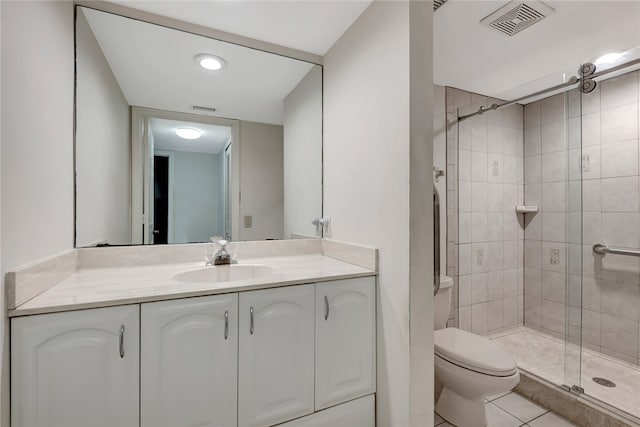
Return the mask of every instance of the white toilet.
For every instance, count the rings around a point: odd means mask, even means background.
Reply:
[[[435,371],[436,379],[443,387],[435,408],[436,412],[448,422],[459,427],[484,427],[487,423],[483,397],[509,391],[519,383],[519,373],[514,359],[502,348],[487,338],[455,328],[446,328],[446,322],[448,318],[451,305],[453,278],[442,276],[440,289],[434,299],[435,323],[434,341],[435,347]]]

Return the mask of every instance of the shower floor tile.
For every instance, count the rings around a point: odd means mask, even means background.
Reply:
[[[515,359],[519,367],[552,383],[560,385],[568,382],[565,378],[565,364],[567,369],[567,378],[577,378],[578,368],[577,358],[581,355],[579,347],[565,342],[557,338],[526,328],[519,328],[514,330],[494,335],[489,337],[508,351]],[[582,354],[582,362],[581,385],[587,395],[628,413],[640,419],[640,368],[636,366],[584,348]],[[593,382],[593,377],[602,377],[614,382],[616,387],[607,387]]]

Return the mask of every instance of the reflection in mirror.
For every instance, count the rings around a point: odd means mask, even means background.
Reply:
[[[228,125],[203,123],[199,121],[185,121],[164,119],[156,117],[151,113],[146,120],[149,126],[147,147],[153,152],[153,156],[149,156],[148,168],[145,172],[149,185],[144,186],[143,194],[144,206],[153,220],[148,223],[148,230],[144,230],[145,243],[165,244],[170,243],[185,243],[202,241],[203,236],[222,236],[231,240],[231,232],[230,215],[225,225],[224,203],[230,201],[230,189],[224,184],[230,182],[230,178],[225,172],[231,171],[229,162],[231,154],[232,127]]]
[[[322,144],[322,71],[320,66],[84,7],[76,6],[76,246],[207,242],[211,236],[220,236],[230,240],[253,240],[316,237],[322,233],[311,222],[312,218],[322,216],[321,160]]]

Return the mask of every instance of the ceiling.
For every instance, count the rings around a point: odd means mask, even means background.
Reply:
[[[509,1],[449,0],[434,14],[434,80],[437,84],[451,86],[504,99],[513,99],[561,83],[564,79],[577,74],[578,66],[609,51],[630,49],[640,45],[640,1],[590,0],[557,1],[549,0],[544,2],[555,9],[555,13],[512,37],[481,25],[479,21]],[[297,49],[316,54],[323,55],[369,5],[370,1],[174,1],[130,1],[114,1],[126,6]]]
[[[216,108],[215,113],[209,114],[197,111],[201,114],[274,124],[282,124],[283,100],[309,71],[312,64],[236,45],[90,9],[82,9],[106,59],[129,105],[181,112],[194,113],[193,105]],[[227,66],[219,72],[206,71],[196,63],[195,56],[201,53],[210,53],[220,56],[227,62]]]
[[[372,0],[324,1],[240,1],[236,0],[224,1],[150,1],[131,0],[112,2],[133,8],[232,33],[323,56],[329,49],[370,4]]]
[[[563,72],[571,76],[576,75],[580,64],[590,61],[607,52],[630,49],[640,45],[640,1],[544,1],[556,11],[538,23],[511,37],[482,25],[479,21],[508,2],[504,1],[477,1],[449,0],[434,15],[434,80],[437,84],[455,87],[503,99],[514,99],[563,82]]]
[[[226,143],[231,137],[231,128],[227,126],[221,126],[189,122],[151,118],[150,125],[154,140],[154,149],[159,150],[180,151],[217,154],[225,147]],[[193,128],[201,130],[203,136],[194,140],[188,140],[178,137],[175,130],[182,127]]]

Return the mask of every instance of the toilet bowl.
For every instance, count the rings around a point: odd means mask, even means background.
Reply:
[[[483,397],[511,390],[519,381],[519,374],[515,361],[499,346],[486,338],[455,328],[448,328],[435,331],[435,369],[436,377],[443,387],[435,408],[437,413],[450,423],[460,427],[483,427],[487,424]]]
[[[490,340],[475,334],[455,328],[444,328],[451,301],[451,287],[453,282],[450,278],[442,277],[440,290],[435,297],[435,326],[441,328],[434,331],[435,371],[436,379],[443,387],[435,408],[436,412],[448,422],[459,427],[484,427],[486,423],[484,397],[511,390],[519,381],[519,372],[514,359],[502,348]]]

